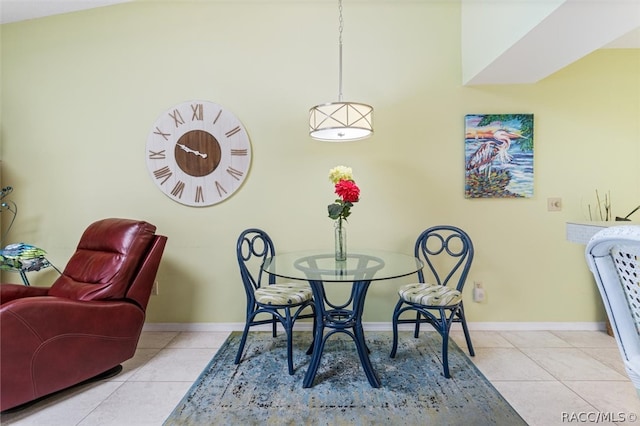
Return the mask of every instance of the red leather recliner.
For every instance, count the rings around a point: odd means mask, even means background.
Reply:
[[[0,411],[4,411],[82,382],[114,368],[134,355],[145,317],[145,312],[166,242],[167,237],[155,234],[156,227],[144,221],[114,218],[101,220],[90,225],[83,234],[75,252],[61,275],[50,288],[5,284],[0,285]]]

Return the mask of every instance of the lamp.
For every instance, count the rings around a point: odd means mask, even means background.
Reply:
[[[640,209],[640,205],[633,209],[627,216],[623,217],[616,217],[615,220],[618,221],[631,221],[631,219],[628,219],[629,217],[630,216]]]
[[[327,103],[314,106],[309,110],[309,120],[310,136],[314,139],[324,141],[336,142],[360,140],[369,137],[373,132],[373,107],[366,104],[354,102],[344,102],[342,91],[342,32],[343,28],[342,5],[342,0],[339,0],[339,87],[338,102]]]
[[[4,201],[3,200],[5,197],[12,193],[13,189],[11,186],[6,186],[0,190],[0,213],[7,211],[13,215],[9,224],[7,228],[4,233],[0,237],[0,242],[4,241],[14,223],[15,219],[17,215],[17,207],[16,203],[10,200]]]

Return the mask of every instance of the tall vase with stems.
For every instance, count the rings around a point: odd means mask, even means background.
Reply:
[[[335,261],[342,261],[346,260],[347,256],[347,239],[345,221],[340,217],[334,222],[335,244]]]

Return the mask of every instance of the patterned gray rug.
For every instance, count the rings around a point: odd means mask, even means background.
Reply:
[[[411,332],[401,332],[397,356],[393,359],[389,358],[392,340],[391,332],[366,332],[371,361],[381,380],[383,387],[376,389],[370,386],[363,371],[353,342],[345,335],[333,335],[327,343],[313,387],[305,390],[301,385],[311,356],[304,355],[311,341],[311,332],[294,332],[294,365],[297,373],[288,376],[286,364],[286,344],[283,333],[274,340],[269,332],[253,332],[249,335],[243,360],[239,365],[233,364],[241,334],[233,332],[166,421],[165,425],[414,425],[526,425],[524,421],[478,370],[453,341],[449,345],[449,359],[452,378],[447,380],[442,373],[440,336],[434,332],[422,332],[419,339],[413,339]]]

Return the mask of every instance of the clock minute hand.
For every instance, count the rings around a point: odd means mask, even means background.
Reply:
[[[196,150],[194,150],[188,147],[183,144],[177,143],[177,147],[178,146],[184,151],[188,153],[191,153],[201,157],[204,159],[207,158],[207,154],[206,153],[202,153]]]

